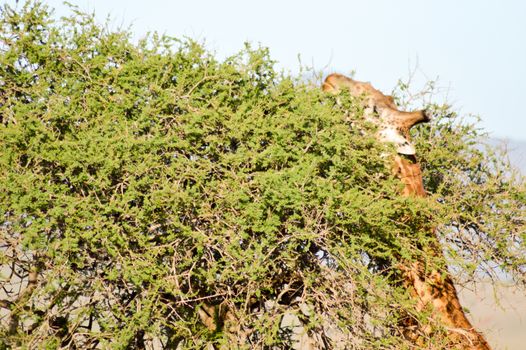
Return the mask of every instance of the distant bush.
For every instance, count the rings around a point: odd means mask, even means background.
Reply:
[[[111,31],[96,24],[93,17],[72,7],[72,16],[56,22],[45,5],[31,0],[16,10],[4,4],[0,17],[0,281],[0,348],[138,348],[158,346],[166,348],[203,348],[208,344],[236,348],[287,348],[293,335],[283,327],[283,315],[294,313],[310,333],[320,335],[331,348],[328,329],[337,330],[348,348],[402,348],[405,342],[396,329],[400,315],[414,312],[405,290],[392,282],[397,259],[412,259],[429,237],[422,228],[436,226],[452,266],[469,277],[481,271],[501,271],[523,287],[526,281],[525,210],[526,198],[523,180],[510,174],[510,167],[496,152],[479,150],[480,130],[462,121],[446,106],[431,106],[439,117],[429,126],[421,126],[414,136],[424,170],[428,200],[399,197],[400,183],[391,176],[385,146],[377,143],[362,118],[358,101],[342,95],[340,105],[316,87],[275,71],[267,49],[249,47],[222,62],[196,42],[154,35],[133,44],[127,31]],[[204,311],[215,321],[211,328],[198,314]]]

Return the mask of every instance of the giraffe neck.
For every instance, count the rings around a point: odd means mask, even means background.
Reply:
[[[416,306],[419,312],[431,306],[433,316],[446,326],[450,339],[463,349],[484,350],[490,350],[489,345],[481,334],[475,330],[466,316],[460,303],[456,289],[449,273],[433,269],[426,269],[424,261],[417,261],[400,267],[404,280],[404,284],[411,289],[412,296],[417,300]],[[408,196],[426,197],[426,193],[424,189],[420,166],[415,157],[403,157],[396,155],[394,161],[393,173],[405,184],[401,195]],[[442,253],[434,230],[432,230],[436,243],[427,251],[437,257],[442,257]],[[408,338],[416,338],[411,334],[405,333]]]

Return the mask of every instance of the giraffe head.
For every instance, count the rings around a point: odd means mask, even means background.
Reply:
[[[409,112],[400,111],[396,105],[392,96],[384,95],[381,91],[377,90],[369,83],[356,81],[343,75],[337,74],[331,74],[325,80],[322,86],[322,90],[336,94],[343,89],[347,89],[353,97],[363,97],[365,105],[365,118],[379,127],[378,135],[379,141],[393,143],[396,147],[397,153],[407,155],[415,155],[415,149],[410,140],[409,131],[414,125],[424,122],[428,122],[430,119],[429,113],[424,110]]]

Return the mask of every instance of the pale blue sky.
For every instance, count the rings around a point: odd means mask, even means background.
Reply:
[[[447,101],[462,112],[478,114],[482,117],[484,127],[495,137],[526,140],[526,110],[523,106],[526,102],[526,0],[369,0],[349,1],[271,0],[262,1],[222,0],[165,1],[159,0],[69,0],[86,10],[95,11],[101,23],[109,13],[115,26],[132,24],[132,29],[138,38],[145,32],[153,30],[179,37],[188,36],[205,42],[208,48],[217,52],[220,57],[236,53],[242,48],[245,41],[269,47],[273,58],[279,61],[279,67],[295,72],[298,68],[298,53],[305,64],[327,72],[356,73],[356,79],[369,81],[386,92],[390,92],[399,78],[407,79],[410,69],[418,65],[415,78],[416,88],[428,78],[439,78],[439,85],[447,89]],[[67,13],[61,0],[47,0],[48,4],[57,9],[57,15]],[[446,97],[436,97],[441,102]]]

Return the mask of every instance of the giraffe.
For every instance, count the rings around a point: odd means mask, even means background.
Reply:
[[[387,96],[375,88],[369,83],[357,81],[340,74],[331,74],[325,79],[321,90],[335,94],[346,88],[352,96],[363,98],[365,119],[377,125],[379,130],[376,136],[382,142],[395,144],[396,152],[393,156],[392,171],[401,181],[404,185],[401,196],[427,197],[424,189],[421,169],[416,156],[416,150],[410,140],[409,130],[417,124],[430,121],[429,115],[425,110],[410,112],[399,111],[391,95]],[[411,295],[415,300],[418,311],[431,307],[433,319],[440,321],[446,328],[449,339],[457,349],[490,350],[490,346],[481,333],[475,330],[464,313],[451,277],[448,271],[430,270],[426,269],[425,262],[419,260],[398,266],[405,286],[410,289]],[[433,229],[429,234],[433,237],[434,242],[433,246],[425,248],[426,252],[436,257],[443,258],[436,234]],[[414,331],[416,325],[410,324],[404,326],[404,336],[419,345],[421,341]]]

